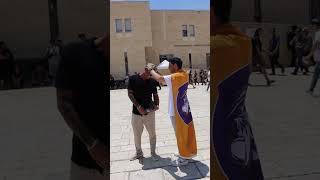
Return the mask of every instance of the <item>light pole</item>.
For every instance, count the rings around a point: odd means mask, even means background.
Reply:
[[[51,41],[55,41],[59,39],[59,33],[60,35],[59,28],[58,15],[57,4],[57,0],[48,0],[49,15],[50,31],[50,37]]]
[[[188,52],[189,62],[189,68],[192,69],[192,59],[191,48]]]

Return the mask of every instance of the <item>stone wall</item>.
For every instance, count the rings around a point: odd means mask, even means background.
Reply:
[[[117,79],[121,79],[125,77],[125,66],[124,53],[127,52],[129,74],[134,74],[134,72],[138,72],[142,71],[146,63],[146,47],[152,47],[151,20],[149,3],[140,1],[138,2],[111,2],[110,32],[111,49],[110,50],[111,54],[110,65],[110,73]],[[125,18],[131,18],[132,28],[132,32],[127,32],[117,33],[115,26],[115,19],[122,19],[123,22]],[[124,24],[123,27],[124,30]]]

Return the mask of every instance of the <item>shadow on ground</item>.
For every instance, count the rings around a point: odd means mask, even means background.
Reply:
[[[155,161],[150,158],[144,158],[142,163],[143,165],[142,169],[144,170],[148,170],[157,169],[159,168],[164,170],[169,174],[175,179],[195,179],[207,177],[209,172],[209,167],[205,164],[199,161],[191,160],[188,165],[179,167],[176,167],[172,165],[172,159],[168,157],[167,158],[163,158],[159,156],[159,161]]]

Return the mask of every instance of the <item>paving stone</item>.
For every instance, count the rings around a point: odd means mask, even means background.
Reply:
[[[181,179],[185,180],[196,179],[202,178],[202,177],[199,171],[194,163],[190,163],[186,166],[179,167],[169,166],[163,168],[164,175],[166,180]]]
[[[123,173],[118,173],[110,174],[110,180],[129,180],[129,173],[127,172],[121,172]]]
[[[156,180],[162,180],[164,179],[163,170],[161,169],[155,169],[153,170],[144,170],[132,172],[130,172],[129,179],[130,180],[151,180],[149,179]]]
[[[112,158],[111,167],[112,172],[130,172],[129,179],[133,177],[138,177],[142,178],[147,177],[153,174],[155,169],[160,169],[169,168],[174,169],[171,166],[172,154],[178,152],[176,141],[176,139],[172,125],[167,113],[168,99],[167,89],[165,88],[158,92],[160,99],[160,110],[156,112],[157,153],[162,157],[159,161],[155,162],[150,158],[150,150],[149,137],[145,128],[142,137],[142,147],[145,158],[142,166],[138,161],[130,162],[128,157],[127,161],[124,156],[111,153],[111,157],[114,154],[116,158]],[[116,90],[111,92],[111,101],[115,102],[114,105],[111,109],[111,129],[115,128],[115,132],[121,135],[120,141],[116,138],[111,139],[113,146],[118,148],[119,146],[121,152],[128,152],[128,156],[133,156],[135,152],[133,133],[131,125],[131,111],[132,105],[126,94],[125,90]],[[195,119],[195,126],[199,152],[203,150],[209,150],[210,135],[209,128],[210,130],[209,111],[209,93],[202,93],[205,91],[205,87],[201,88],[200,86],[195,90],[190,90],[188,95],[192,112]],[[199,156],[194,159],[190,165],[196,167],[195,164],[197,161],[203,161],[210,158],[209,154],[203,156],[199,153]],[[193,177],[202,177],[197,168],[186,169],[190,171],[194,170],[196,172],[187,172],[192,175],[184,178],[186,179]],[[165,176],[156,176],[161,179],[170,178],[170,173]],[[128,144],[124,146],[124,140],[128,139]]]

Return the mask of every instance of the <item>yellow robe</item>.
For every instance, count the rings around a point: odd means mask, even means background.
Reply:
[[[251,39],[231,25],[226,25],[216,30],[211,38],[211,69],[212,88],[211,95],[211,173],[211,177],[217,180],[252,180],[262,180],[263,178],[260,162],[251,129],[248,119],[248,115],[245,106],[246,93],[248,85],[248,81],[251,71],[251,58],[252,54]]]
[[[195,131],[194,127],[193,120],[187,96],[187,92],[189,80],[189,76],[187,72],[182,70],[178,72],[171,75],[172,89],[172,93],[174,101],[174,106],[176,125],[176,132],[177,142],[179,153],[181,157],[189,159],[193,157],[197,154],[197,148]]]

